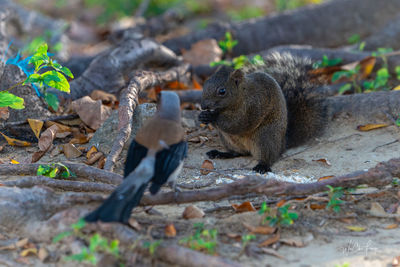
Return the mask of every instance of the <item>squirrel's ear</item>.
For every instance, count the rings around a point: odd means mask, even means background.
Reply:
[[[238,69],[234,71],[233,71],[230,76],[230,80],[231,79],[235,82],[236,86],[238,86],[244,78],[244,72],[242,70]]]

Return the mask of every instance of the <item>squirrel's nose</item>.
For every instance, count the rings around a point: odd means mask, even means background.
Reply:
[[[207,101],[203,100],[201,102],[201,108],[202,110],[206,110],[210,109],[211,105],[211,103]]]

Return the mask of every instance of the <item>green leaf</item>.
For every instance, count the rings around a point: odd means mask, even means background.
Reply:
[[[352,35],[352,36],[347,39],[349,40],[347,40],[349,44],[355,44],[359,42],[360,42],[361,39],[359,34],[356,34]]]
[[[71,71],[66,67],[62,67],[60,71],[66,75],[67,76],[71,78],[75,78],[74,77]]]
[[[70,92],[70,86],[67,80],[64,75],[54,70],[50,71],[48,71],[42,74],[41,76],[43,77],[44,83],[48,85],[49,86],[64,92]]]
[[[289,218],[295,220],[299,219],[298,218],[298,214],[295,212],[292,212],[288,213]]]
[[[338,80],[343,77],[350,77],[351,75],[352,74],[348,71],[339,71],[335,72],[332,76],[332,80],[330,81],[334,82]]]
[[[59,170],[57,166],[56,168],[55,168],[52,170],[51,171],[49,174],[50,179],[51,178],[55,178],[56,177]]]
[[[364,41],[360,43],[359,47],[359,51],[363,51],[365,47],[366,43],[365,41]]]
[[[119,253],[119,240],[115,239],[110,242],[109,250],[111,254],[112,253],[113,255],[118,257]]]
[[[54,237],[52,241],[54,243],[56,243],[61,240],[64,239],[64,238],[72,235],[72,232],[70,231],[67,231],[63,232]]]
[[[86,224],[85,220],[82,218],[80,219],[75,223],[71,225],[71,229],[72,228],[75,230],[79,230],[83,228]]]
[[[44,97],[47,104],[55,111],[57,111],[59,106],[59,102],[58,98],[55,94],[51,93],[45,93]]]
[[[36,54],[48,55],[47,54],[48,47],[47,43],[44,43],[38,47]]]
[[[43,81],[43,80],[40,74],[32,73],[34,74],[29,75],[24,82],[24,84],[31,83],[38,83],[42,81]]]
[[[352,87],[350,83],[347,83],[343,85],[339,88],[339,92],[337,93],[342,94],[345,93],[343,92],[349,91]]]
[[[52,169],[53,168],[49,165],[39,165],[39,166],[37,170],[37,175],[39,175],[48,176]]]
[[[24,99],[17,96],[7,91],[1,91],[0,94],[0,107],[9,107],[15,109],[23,109],[24,107]]]

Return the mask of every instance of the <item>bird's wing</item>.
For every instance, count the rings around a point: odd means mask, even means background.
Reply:
[[[148,149],[142,145],[133,140],[129,148],[127,157],[125,165],[124,176],[125,177],[126,177],[138,166],[141,161],[147,154]]]
[[[166,183],[169,177],[178,167],[186,156],[187,152],[187,144],[184,140],[182,142],[169,146],[169,149],[164,149],[160,151],[156,154],[156,158],[155,171],[149,191],[153,194],[157,193],[162,185]]]

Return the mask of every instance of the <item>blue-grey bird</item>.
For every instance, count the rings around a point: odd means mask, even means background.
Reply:
[[[85,221],[90,222],[100,221],[107,222],[116,222],[127,223],[130,217],[132,209],[138,205],[149,183],[151,183],[149,190],[151,194],[155,194],[160,190],[161,186],[168,182],[173,182],[178,175],[182,168],[184,159],[187,153],[187,144],[183,137],[185,133],[181,123],[180,100],[176,93],[167,91],[162,91],[159,97],[156,114],[144,124],[138,132],[128,151],[128,155],[125,165],[124,180],[117,188],[102,204],[99,208],[85,216]]]

